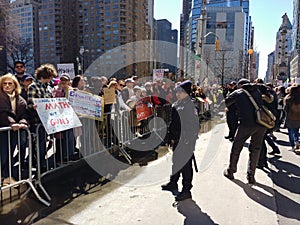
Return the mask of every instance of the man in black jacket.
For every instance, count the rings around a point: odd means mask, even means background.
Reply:
[[[226,107],[230,107],[231,104],[236,104],[237,113],[239,120],[240,125],[239,126],[231,149],[229,166],[224,172],[224,176],[231,180],[235,178],[233,174],[237,171],[237,164],[239,159],[240,153],[243,148],[244,144],[249,137],[251,137],[249,147],[249,151],[250,151],[248,164],[247,177],[249,184],[255,184],[255,179],[254,177],[256,168],[259,158],[261,148],[265,132],[268,129],[256,123],[256,116],[255,109],[247,94],[243,91],[245,90],[249,92],[252,96],[256,102],[258,106],[261,106],[263,103],[262,97],[257,85],[252,85],[249,80],[245,79],[241,79],[238,83],[238,89],[226,97],[225,101]]]
[[[195,149],[195,144],[198,137],[199,127],[199,122],[198,118],[197,111],[193,102],[190,97],[191,92],[191,88],[192,82],[188,80],[181,83],[176,89],[176,95],[178,100],[172,105],[171,122],[169,126],[169,138],[173,149],[172,168],[172,174],[170,180],[167,184],[161,186],[163,190],[168,190],[170,191],[178,189],[177,183],[181,173],[182,175],[182,190],[176,198],[176,201],[181,201],[186,199],[191,198],[191,193],[193,174],[192,164],[193,160],[193,153]]]

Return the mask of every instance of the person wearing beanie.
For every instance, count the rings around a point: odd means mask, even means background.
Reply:
[[[186,199],[191,198],[191,193],[193,174],[193,170],[192,165],[194,154],[196,140],[197,140],[200,127],[199,128],[199,123],[197,111],[194,104],[190,98],[192,82],[188,80],[179,84],[175,89],[176,93],[177,101],[172,105],[171,116],[171,122],[168,128],[168,133],[169,143],[171,144],[173,152],[172,163],[172,174],[168,183],[161,186],[163,190],[174,191],[178,189],[178,181],[181,174],[182,176],[182,191],[176,196],[175,201],[182,201]]]

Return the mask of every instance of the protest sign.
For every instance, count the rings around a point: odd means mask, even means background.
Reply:
[[[163,80],[164,76],[165,69],[153,69],[153,81],[159,81]]]
[[[103,98],[99,96],[83,91],[73,89],[69,89],[67,97],[69,101],[77,115],[83,116],[84,117],[102,121],[103,119],[103,113],[104,109]]]
[[[34,98],[33,101],[35,105],[37,105],[36,109],[40,119],[48,135],[76,127],[82,126],[82,125],[76,114],[70,104],[66,98]]]
[[[75,76],[74,64],[72,63],[67,63],[63,64],[57,64],[57,69],[58,77],[60,77],[62,73],[68,73],[71,79],[73,79]]]
[[[103,88],[104,96],[103,95],[104,99],[104,103],[107,104],[115,104],[116,102],[116,96],[115,89],[113,88]]]
[[[148,118],[152,116],[153,115],[153,111],[151,102],[150,97],[144,97],[137,102],[136,106],[136,110],[137,120],[140,121]]]

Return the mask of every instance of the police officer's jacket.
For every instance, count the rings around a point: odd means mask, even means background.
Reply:
[[[171,117],[171,122],[168,129],[169,135],[170,140],[174,140],[178,142],[188,143],[193,142],[198,138],[198,133],[200,128],[199,125],[199,121],[198,117],[197,110],[193,102],[189,96],[187,96],[187,97],[181,100],[176,101],[172,106]]]

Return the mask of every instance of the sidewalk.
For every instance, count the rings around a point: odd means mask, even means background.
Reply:
[[[161,191],[160,185],[166,181],[170,172],[171,153],[151,163],[146,167],[133,166],[119,174],[119,183],[123,180],[125,184],[111,182],[101,187],[97,187],[86,195],[78,197],[69,204],[34,224],[53,224],[106,225],[110,224],[115,225],[178,225],[182,224],[191,225],[208,225],[212,224],[229,225],[253,225],[300,224],[299,212],[299,195],[277,191],[271,179],[269,174],[261,170],[257,170],[256,177],[257,185],[251,186],[247,184],[246,175],[248,156],[248,148],[243,148],[234,182],[223,177],[223,171],[228,164],[231,143],[223,138],[227,133],[227,125],[223,123],[214,127],[210,132],[202,134],[197,144],[196,156],[198,164],[199,172],[194,175],[192,194],[194,198],[179,203],[178,207],[173,207],[174,197],[171,192]],[[277,204],[284,208],[283,203],[277,201],[276,196],[284,196],[288,207],[288,211],[295,211],[291,215],[280,213]],[[286,152],[288,147],[281,148],[283,154],[295,154]],[[287,141],[287,136],[279,134],[280,137]],[[126,176],[130,177],[126,182],[122,179]],[[289,198],[289,194],[294,195],[293,201]],[[286,222],[280,224],[280,217]],[[295,160],[299,160],[298,155]],[[271,165],[273,169],[278,169]],[[294,181],[294,185],[299,184]]]

